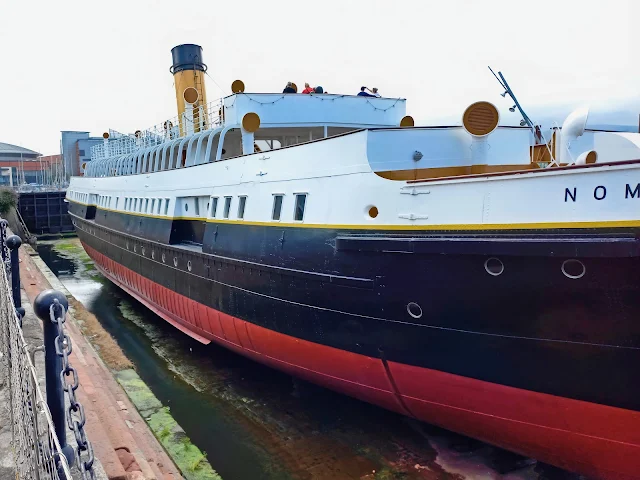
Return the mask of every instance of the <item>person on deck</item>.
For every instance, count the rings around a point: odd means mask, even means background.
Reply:
[[[309,83],[305,83],[305,87],[303,91],[302,90],[302,94],[309,94],[313,92],[314,92],[314,88],[310,87]]]
[[[374,96],[370,94],[365,91],[368,88],[364,86],[360,88],[362,89],[361,90],[357,95],[357,96],[372,97]]]
[[[320,93],[325,93],[322,86],[317,86],[316,88],[315,86],[314,93],[322,94]]]
[[[371,95],[374,97],[380,98],[381,96],[378,92],[378,88],[376,87],[374,87],[371,92]]]
[[[287,84],[283,91],[283,93],[296,93],[296,91],[293,87],[293,86],[292,82],[287,82]]]

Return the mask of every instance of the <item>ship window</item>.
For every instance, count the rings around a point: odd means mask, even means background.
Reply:
[[[169,207],[169,200],[167,197],[165,200],[165,208],[164,215],[168,215]]]
[[[151,209],[150,213],[153,214],[155,211],[155,203],[156,199],[155,198],[151,200]]]
[[[187,210],[188,212],[188,203],[185,202],[184,208],[186,212]]]
[[[304,217],[305,208],[306,202],[306,194],[295,194],[296,199],[295,203],[294,220],[297,221],[302,221]]]
[[[274,195],[273,207],[272,214],[272,220],[280,221],[282,206],[283,199],[283,195]]]
[[[138,200],[136,197],[134,200],[134,204],[133,211],[137,211],[137,204]]]
[[[115,207],[116,211],[118,209],[119,197],[116,197]]]
[[[162,199],[158,199],[157,210],[157,214],[160,215],[161,213],[161,211]]]
[[[229,214],[231,205],[232,197],[225,197],[225,201],[224,208],[223,216],[225,219],[229,218]]]
[[[195,216],[199,216],[199,198],[195,198],[194,205],[194,210]]]
[[[247,197],[245,196],[240,196],[239,198],[239,202],[237,216],[238,219],[243,219],[244,217],[245,210]]]
[[[218,197],[213,197],[211,203],[211,211],[210,216],[215,219],[216,215],[218,201]]]
[[[149,201],[149,199],[145,199],[145,205],[144,212],[147,213],[148,213]]]

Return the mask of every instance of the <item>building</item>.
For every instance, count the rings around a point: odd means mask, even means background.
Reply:
[[[40,153],[26,148],[6,143],[0,142],[0,185],[16,186],[21,184],[40,183],[41,179],[42,163],[39,161]]]
[[[82,175],[84,170],[83,165],[87,162],[91,160],[91,147],[104,141],[102,137],[91,137],[89,132],[77,131],[61,131],[61,140],[62,156],[65,170],[67,177]]]

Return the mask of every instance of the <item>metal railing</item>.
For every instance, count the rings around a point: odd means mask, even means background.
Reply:
[[[91,159],[95,160],[134,153],[139,150],[159,145],[165,142],[184,137],[191,134],[215,128],[221,125],[223,121],[223,99],[210,102],[206,105],[198,106],[188,109],[180,116],[175,116],[144,130],[139,130],[132,134],[124,134],[110,130],[110,137],[106,142],[91,147]]]
[[[72,479],[66,457],[62,452],[48,408],[38,384],[37,376],[29,350],[22,333],[20,316],[16,312],[9,283],[8,270],[5,262],[5,268],[0,268],[0,360],[4,386],[8,389],[10,417],[12,432],[12,448],[17,479]]]
[[[79,386],[77,373],[69,364],[68,357],[72,350],[70,337],[63,332],[67,301],[63,294],[49,290],[43,292],[34,300],[34,310],[44,323],[44,345],[30,346],[26,343],[22,330],[22,319],[25,313],[20,304],[20,290],[18,249],[22,243],[16,235],[8,236],[7,221],[0,218],[0,253],[3,261],[0,267],[0,389],[3,397],[9,396],[0,408],[8,408],[12,434],[11,450],[14,456],[15,479],[54,480],[72,480],[70,468],[74,461],[84,479],[94,478],[93,463],[93,451],[84,431],[85,420],[83,407],[75,399],[75,391]],[[34,355],[39,351],[45,353],[46,402],[39,385],[37,373],[34,364]],[[67,425],[74,434],[77,444],[75,448],[67,445],[65,429]],[[68,394],[69,406],[65,408],[64,391]],[[64,380],[71,377],[71,384]]]

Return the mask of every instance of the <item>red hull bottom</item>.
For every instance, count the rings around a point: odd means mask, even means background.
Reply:
[[[185,333],[204,343],[215,342],[259,362],[337,391],[391,410],[581,474],[604,479],[640,479],[640,412],[633,411],[519,389],[424,368],[373,358],[306,341],[270,330],[214,310],[149,280],[83,244],[85,249],[105,276],[164,319]]]

